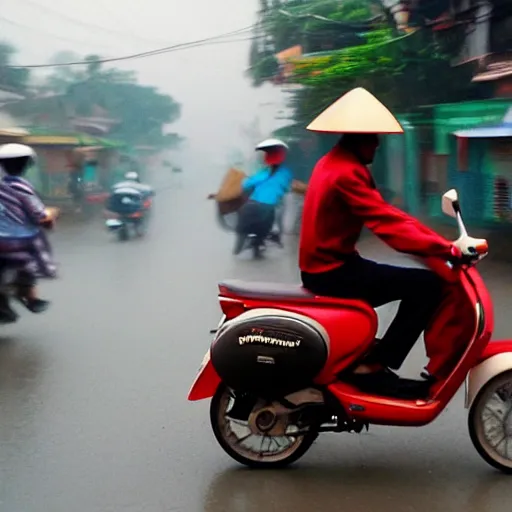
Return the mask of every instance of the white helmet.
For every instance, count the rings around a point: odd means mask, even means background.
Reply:
[[[282,148],[288,151],[289,147],[285,142],[275,138],[269,138],[259,143],[255,148],[256,151],[266,151],[270,149],[278,148]]]
[[[125,179],[129,181],[133,181],[140,182],[140,179],[138,173],[134,171],[130,171],[125,174]]]
[[[36,154],[32,148],[26,145],[14,143],[0,145],[0,166],[4,173],[13,176],[22,176],[35,162],[36,158]]]
[[[31,158],[35,160],[36,154],[33,149],[29,146],[23,144],[13,143],[9,143],[0,146],[0,160],[26,157]]]

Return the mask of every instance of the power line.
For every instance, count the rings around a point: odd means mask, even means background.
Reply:
[[[62,19],[89,29],[98,30],[118,36],[128,37],[142,41],[154,44],[155,40],[147,39],[133,34],[129,34],[125,32],[107,28],[83,21],[68,15],[67,14],[49,7],[42,5],[32,0],[22,0],[26,3],[44,12],[47,12]]]
[[[61,63],[45,64],[19,65],[9,65],[1,67],[14,69],[27,68],[31,69],[40,68],[50,68],[65,67],[81,65],[87,65],[95,63],[99,64],[145,58],[166,53],[213,44],[222,44],[259,39],[255,36],[241,40],[217,41],[220,39],[226,38],[231,36],[242,35],[258,27],[261,28],[262,22],[233,31],[218,35],[193,41],[173,45],[144,52],[117,57]],[[473,22],[479,22],[486,21],[492,17],[492,14],[496,15],[496,11],[491,14],[480,18],[476,17]],[[5,20],[11,23],[15,23],[9,20]],[[400,39],[404,36],[396,38]]]
[[[254,27],[250,26],[245,28],[219,35],[211,37],[174,45],[145,52],[118,57],[90,60],[86,60],[64,63],[24,65],[9,65],[1,67],[16,69],[25,68],[49,68],[64,67],[80,65],[100,64],[114,62],[129,60],[133,60],[191,48],[210,45],[246,41],[254,39],[254,37],[249,37],[242,39],[234,39],[223,41],[221,39],[233,36],[241,36],[247,33]]]
[[[375,16],[369,19],[361,21],[355,21],[351,22],[340,20],[334,20],[314,13],[294,14],[284,9],[278,9],[277,12],[282,15],[294,19],[313,19],[335,25],[342,26],[356,30],[362,28],[366,28],[374,22],[381,21],[385,18],[384,14]]]
[[[40,29],[39,27],[32,27],[7,18],[4,16],[0,16],[0,20],[6,23],[16,27],[21,28],[32,31],[38,32],[48,37],[66,42],[78,43],[82,44],[91,45],[95,47],[104,49],[105,48],[104,44],[103,46],[92,43],[88,41],[68,38],[56,35],[53,34]]]

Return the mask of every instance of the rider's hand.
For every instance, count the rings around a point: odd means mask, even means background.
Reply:
[[[41,224],[45,227],[50,229],[53,228],[56,220],[59,215],[60,211],[58,208],[53,207],[50,207],[46,208],[46,214],[45,218],[42,219]]]
[[[48,207],[46,208],[46,212],[47,218],[48,218],[52,220],[56,220],[60,213],[60,209],[56,207]]]
[[[488,250],[488,245],[486,240],[473,238],[466,235],[461,237],[453,243],[451,250],[452,258],[449,259],[454,263],[465,264],[470,264],[479,260],[487,254]]]

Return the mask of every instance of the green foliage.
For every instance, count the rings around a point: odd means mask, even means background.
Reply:
[[[253,86],[258,87],[270,79],[271,79],[278,73],[279,65],[276,59],[272,53],[264,57],[260,56],[250,70],[249,75],[252,80]]]
[[[99,107],[110,117],[119,121],[108,136],[118,138],[130,144],[154,145],[160,147],[170,147],[178,144],[181,138],[175,134],[164,134],[163,126],[177,120],[180,115],[180,105],[169,96],[158,92],[156,88],[138,84],[134,73],[105,67],[97,61],[101,58],[92,54],[84,59],[90,63],[78,71],[67,68],[60,68],[47,79],[46,88],[61,94],[69,110],[79,116],[93,116]],[[70,58],[61,54],[60,58]]]
[[[383,14],[382,7],[377,0],[346,0],[342,2],[338,0],[296,0],[276,2],[271,2],[260,0],[260,19],[255,32],[256,39],[252,44],[250,56],[251,71],[256,83],[268,77],[262,76],[261,69],[257,64],[260,60],[268,60],[269,56],[296,45],[301,45],[305,53],[320,51],[324,49],[345,47],[360,42],[359,32],[369,26],[368,20],[372,18],[377,14]],[[332,22],[344,22],[347,24],[334,23]],[[319,19],[316,15],[327,19]]]
[[[345,92],[356,86],[363,86],[373,93],[395,111],[406,112],[419,106],[457,100],[471,95],[470,69],[464,68],[452,68],[450,64],[450,56],[434,38],[430,32],[420,31],[402,37],[394,37],[391,29],[381,29],[367,34],[367,43],[342,50],[326,57],[307,59],[298,62],[295,71],[295,80],[305,86],[292,100],[296,120],[303,123],[310,121],[322,110]]]
[[[421,105],[431,104],[470,98],[475,94],[475,86],[471,84],[470,67],[452,67],[450,62],[459,51],[465,36],[457,31],[457,37],[436,39],[432,31],[425,29],[403,35],[398,34],[395,25],[379,0],[291,0],[276,6],[274,1],[261,15],[260,37],[255,43],[251,54],[252,78],[261,81],[266,78],[257,63],[266,60],[268,56],[297,44],[302,44],[305,56],[294,62],[294,70],[291,81],[304,87],[291,94],[292,120],[302,126],[306,124],[342,94],[357,86],[365,87],[395,111],[407,112]],[[282,7],[287,13],[279,12]]]
[[[0,42],[0,86],[9,88],[16,92],[21,93],[25,91],[29,80],[30,74],[27,69],[10,68],[5,66],[12,65],[12,58],[16,53],[15,48],[8,43]]]
[[[114,68],[108,69],[103,69],[102,64],[97,62],[101,58],[96,55],[89,55],[84,59],[79,55],[72,52],[64,51],[56,54],[50,61],[51,64],[63,64],[73,62],[87,61],[90,63],[81,69],[74,66],[66,66],[58,67],[47,79],[42,89],[55,94],[64,94],[71,84],[97,80],[102,81],[125,82],[136,83],[136,74],[131,71],[122,71]]]

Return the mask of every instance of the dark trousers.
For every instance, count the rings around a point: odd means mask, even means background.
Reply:
[[[283,198],[283,202],[276,207],[275,212],[275,217],[274,221],[277,229],[277,233],[281,235],[284,233],[284,219],[285,207],[284,200]]]
[[[443,290],[443,281],[434,273],[425,269],[400,267],[373,262],[356,255],[349,257],[340,268],[327,272],[318,274],[301,273],[304,287],[319,295],[342,298],[363,300],[375,308],[397,300],[401,301],[398,311],[388,330],[371,355],[379,362],[393,369],[399,369],[420,335],[428,325],[441,301]]]
[[[275,213],[275,206],[253,201],[249,201],[241,207],[238,214],[238,221],[236,231],[238,234],[245,235],[253,234],[257,236],[257,240],[261,245],[270,232],[274,223]]]

